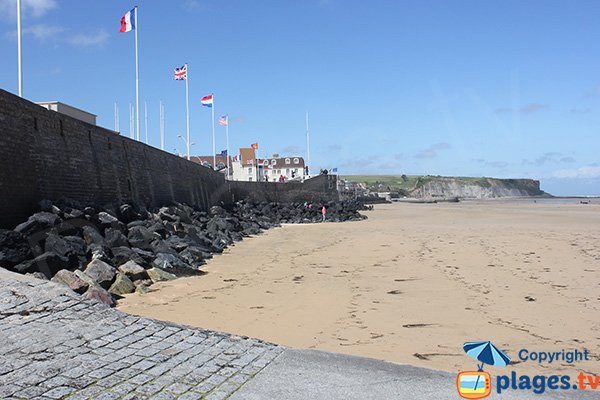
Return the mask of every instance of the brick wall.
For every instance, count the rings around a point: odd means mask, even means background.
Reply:
[[[55,200],[68,199],[75,200],[84,205],[102,205],[127,202],[150,207],[179,202],[205,209],[214,204],[228,203],[250,197],[262,201],[330,201],[336,198],[335,177],[318,177],[303,183],[269,183],[225,182],[223,175],[184,159],[120,135],[110,130],[95,126],[46,109],[0,89],[0,229],[13,227],[38,210],[38,202],[43,199]]]

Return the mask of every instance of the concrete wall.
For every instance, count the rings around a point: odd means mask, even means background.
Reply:
[[[232,197],[226,200],[237,201],[243,199],[248,199],[259,202],[263,201],[288,203],[293,202],[297,202],[301,203],[306,201],[315,203],[330,202],[339,200],[339,195],[337,189],[337,176],[333,175],[320,175],[303,182],[288,182],[284,183],[272,182],[255,182],[233,181],[228,182],[229,188],[228,195]]]
[[[73,199],[85,205],[129,202],[147,206],[157,206],[176,201],[206,208],[220,197],[219,189],[223,190],[225,181],[223,176],[199,165],[117,134],[112,131],[88,124],[21,99],[5,91],[0,90],[0,227],[14,226],[36,211],[40,200]]]
[[[248,197],[263,201],[319,201],[335,197],[338,191],[331,192],[328,177],[302,184],[279,184],[239,182],[226,183],[223,175],[202,166],[107,130],[49,110],[0,89],[0,228],[12,228],[38,210],[38,202],[43,199],[55,200],[69,199],[77,201],[83,205],[102,205],[127,202],[150,207],[179,202],[205,209],[214,204],[227,203]]]

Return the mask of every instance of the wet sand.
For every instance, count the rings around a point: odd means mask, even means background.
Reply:
[[[320,349],[451,371],[473,369],[476,363],[462,352],[464,341],[490,340],[517,361],[517,351],[525,348],[531,351],[591,350],[592,360],[569,365],[564,360],[547,365],[524,361],[513,367],[520,373],[534,372],[575,374],[581,371],[600,373],[600,205],[565,204],[528,201],[463,202],[456,204],[401,204],[377,205],[363,222],[287,225],[242,241],[208,262],[201,277],[185,278],[154,285],[155,291],[144,295],[133,294],[118,303],[122,311],[164,320],[255,337],[292,347]]]

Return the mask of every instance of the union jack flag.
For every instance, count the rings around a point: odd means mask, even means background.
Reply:
[[[174,80],[187,80],[187,64],[183,64],[185,65],[180,68],[175,68],[174,73]]]

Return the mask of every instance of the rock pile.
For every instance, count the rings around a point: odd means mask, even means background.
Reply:
[[[215,253],[221,253],[224,248],[237,241],[283,223],[309,223],[321,221],[321,205],[237,202],[230,210],[215,205],[207,212],[195,210],[189,206],[178,204],[149,211],[126,204],[111,208],[77,207],[70,205],[58,205],[45,201],[40,203],[42,210],[12,230],[0,230],[0,267],[21,273],[31,274],[67,285],[76,292],[112,305],[115,298],[136,291],[144,293],[152,283],[202,273],[200,267]],[[366,218],[357,211],[365,208],[360,202],[345,201],[327,205],[327,220],[336,222],[360,220]]]

